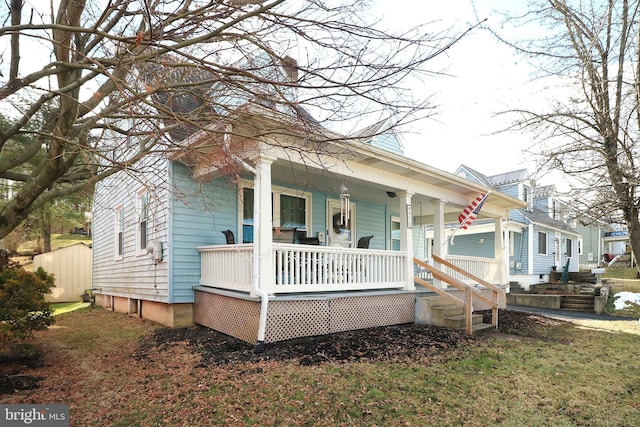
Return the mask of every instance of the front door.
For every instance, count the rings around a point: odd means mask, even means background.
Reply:
[[[355,225],[355,203],[350,203],[348,219],[345,224],[344,217],[340,209],[340,204],[338,200],[332,200],[328,200],[327,213],[328,246],[355,247],[355,238],[356,234]]]

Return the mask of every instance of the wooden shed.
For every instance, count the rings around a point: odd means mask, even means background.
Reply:
[[[35,256],[33,262],[33,269],[34,271],[41,267],[46,271],[55,276],[55,287],[52,291],[46,298],[48,302],[64,302],[81,301],[85,290],[91,288],[92,268],[92,251],[91,247],[84,243],[78,243],[73,245]]]

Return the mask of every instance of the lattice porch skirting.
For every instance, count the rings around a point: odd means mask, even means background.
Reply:
[[[287,297],[277,297],[269,301],[265,339],[266,343],[281,341],[299,337],[320,335],[350,330],[398,324],[413,323],[415,319],[415,294],[410,292],[367,294],[354,295],[344,294],[328,296],[324,294],[317,297],[307,296],[303,298]],[[260,299],[216,293],[208,290],[195,289],[194,322],[253,344],[257,341],[260,310]]]

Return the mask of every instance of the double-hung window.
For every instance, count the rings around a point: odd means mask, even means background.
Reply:
[[[136,212],[138,216],[136,226],[136,245],[138,254],[146,254],[148,239],[148,193],[146,189],[142,189],[137,193],[136,204]]]
[[[543,232],[538,232],[538,254],[545,255],[548,253],[548,246],[547,233]]]
[[[573,240],[568,238],[566,240],[566,257],[569,258],[573,257]]]
[[[300,231],[305,231],[307,224],[306,218],[307,212],[307,202],[306,198],[295,195],[279,194],[278,197],[274,197],[274,212],[278,212],[279,226],[283,228],[294,228]]]
[[[300,232],[306,232],[311,222],[311,195],[307,193],[300,193],[293,190],[273,187],[272,191],[273,227],[294,228]],[[254,243],[254,189],[249,187],[242,187],[241,192],[242,234],[242,243]]]
[[[254,240],[254,193],[253,188],[244,187],[242,190],[242,197],[241,201],[242,207],[242,243],[252,243]]]
[[[118,205],[115,209],[114,233],[115,239],[115,251],[114,256],[116,260],[122,259],[124,255],[124,210],[122,205]]]
[[[391,250],[398,251],[400,250],[401,234],[400,218],[395,216],[391,217],[391,233],[390,238],[391,246],[390,244]]]

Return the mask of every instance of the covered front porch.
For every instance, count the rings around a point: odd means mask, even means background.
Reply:
[[[267,342],[350,329],[414,322],[416,295],[447,288],[447,282],[427,269],[414,263],[414,259],[426,261],[438,256],[492,284],[503,285],[507,283],[508,236],[503,225],[510,209],[521,205],[508,196],[496,194],[485,201],[481,216],[495,220],[495,245],[485,257],[448,257],[446,231],[464,208],[487,188],[391,152],[357,141],[326,142],[320,154],[287,149],[296,143],[287,143],[254,143],[253,156],[242,159],[242,165],[248,173],[237,181],[237,201],[233,242],[198,246],[201,269],[199,284],[195,289],[194,321],[248,341]],[[194,179],[222,180],[219,168],[197,166],[192,170]],[[297,231],[293,240],[284,243],[275,238],[277,230],[292,227]],[[466,285],[474,281],[451,268],[447,276]],[[374,236],[369,247],[358,247],[357,241],[366,236]],[[426,280],[428,285],[416,285],[417,279]],[[441,262],[434,262],[435,268],[443,269]],[[313,238],[316,244],[301,244]],[[430,239],[426,235],[427,225],[430,229]]]
[[[304,245],[274,243],[272,257],[273,275],[270,280],[262,280],[263,288],[269,294],[261,296],[254,286],[254,244],[218,245],[199,247],[202,261],[201,284],[195,290],[194,321],[251,343],[262,337],[259,343],[269,343],[305,336],[320,335],[358,329],[416,322],[416,302],[418,298],[443,294],[450,294],[451,304],[461,303],[468,312],[465,316],[470,319],[474,310],[505,308],[504,289],[480,280],[469,279],[469,274],[460,273],[463,268],[496,283],[501,283],[502,264],[494,259],[463,257],[450,257],[448,261],[442,260],[442,272],[434,275],[431,271],[436,268],[418,261],[409,275],[413,286],[407,289],[406,271],[402,268],[407,258],[407,252],[351,248],[313,247]]]

